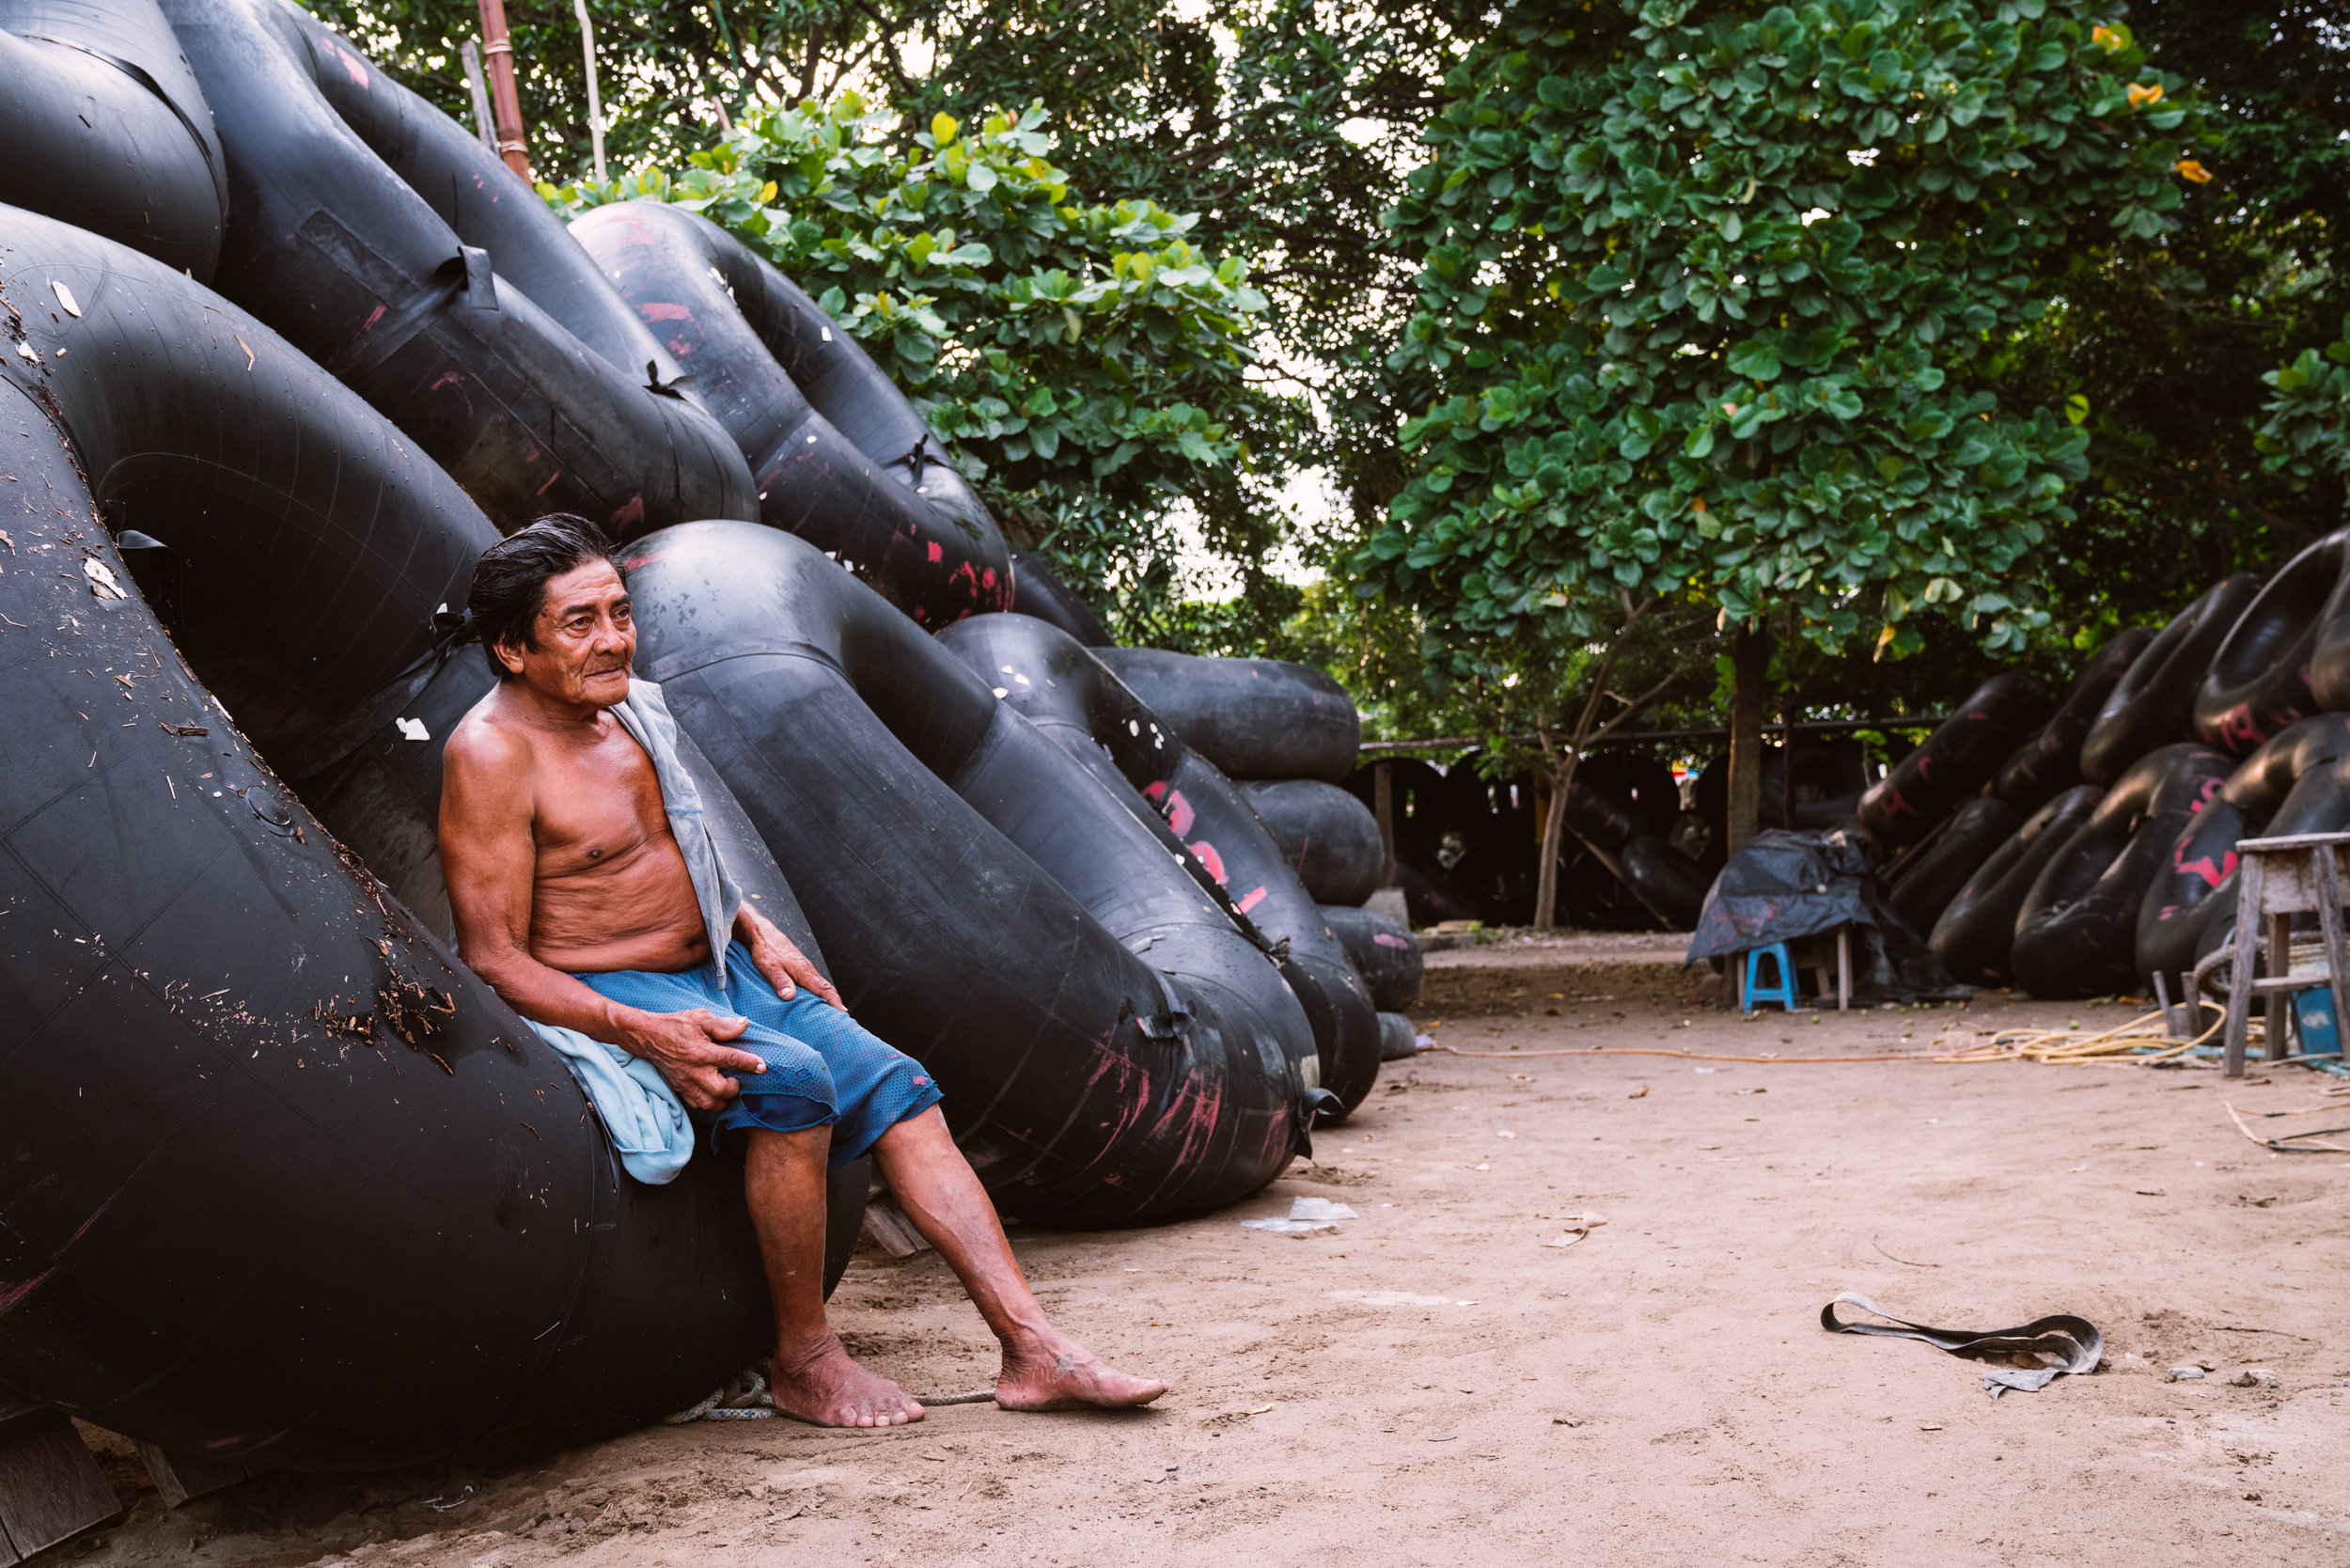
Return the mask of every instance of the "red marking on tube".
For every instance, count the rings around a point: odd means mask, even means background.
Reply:
[[[689,356],[693,353],[696,346],[692,340],[680,337],[673,337],[666,340],[666,345],[675,356],[682,360]]]
[[[2186,861],[2179,857],[2186,848],[2183,843],[2174,854],[2174,871],[2183,874],[2192,873],[2200,877],[2209,886],[2216,888],[2237,866],[2239,855],[2232,849],[2223,853],[2217,864],[2209,856],[2194,861]]]
[[[1374,945],[1403,950],[1407,949],[1412,946],[1406,939],[1387,933],[1383,933],[1374,934],[1373,939]]]
[[[927,553],[929,563],[937,564],[943,561],[943,549],[940,543],[932,541],[928,544]]]
[[[1187,845],[1219,886],[1224,886],[1227,881],[1226,870],[1218,853],[1210,841],[1202,839]]]
[[[431,384],[428,390],[438,391],[445,387],[455,387],[464,402],[469,416],[475,412],[469,394],[465,390],[464,377],[461,372],[452,370],[445,373]]]
[[[371,312],[355,336],[362,336],[378,324],[386,313],[387,306],[379,304]]]
[[[1167,815],[1171,828],[1180,837],[1187,834],[1195,822],[1195,810],[1180,790],[1168,792],[1162,808]]]
[[[1146,798],[1155,805],[1160,804],[1167,790],[1167,781],[1159,780],[1149,784],[1142,792]]]
[[[692,312],[687,306],[672,303],[651,302],[640,304],[637,307],[639,313],[648,322],[669,321],[693,321]]]
[[[368,75],[361,62],[347,50],[337,44],[329,43],[329,49],[342,66],[354,84],[364,88],[369,86]]]
[[[550,475],[534,494],[542,496],[561,477],[561,470],[558,468]]]
[[[37,1290],[55,1273],[55,1266],[21,1284],[11,1286],[0,1285],[0,1312],[5,1312]]]
[[[621,563],[623,572],[633,572],[641,567],[657,562],[661,557],[656,554],[642,554],[625,557]]]
[[[610,514],[610,520],[616,530],[624,534],[640,525],[643,521],[645,509],[641,495],[634,496],[626,503]]]
[[[992,588],[995,586],[997,573],[992,567],[985,570],[981,574],[980,580],[983,587]]]
[[[1261,886],[1238,900],[1236,907],[1245,914],[1249,912],[1265,899],[1268,889]]]

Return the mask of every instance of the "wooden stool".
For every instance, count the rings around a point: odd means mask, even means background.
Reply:
[[[2266,997],[2266,1058],[2274,1061],[2289,1055],[2290,993],[2329,982],[2337,1019],[2350,1019],[2350,950],[2345,950],[2342,891],[2345,880],[2342,857],[2350,841],[2350,833],[2338,832],[2246,839],[2237,843],[2239,886],[2236,926],[2229,951],[2231,967],[2224,1037],[2224,1071],[2229,1078],[2243,1076],[2252,1002],[2256,995]],[[2323,937],[2324,975],[2295,977],[2291,974],[2291,915],[2314,911]],[[2255,979],[2255,959],[2264,933],[2267,977]]]

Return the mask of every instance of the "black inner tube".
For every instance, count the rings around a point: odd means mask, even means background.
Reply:
[[[1095,651],[1104,664],[1156,714],[1229,777],[1237,780],[1314,778],[1343,784],[1355,771],[1360,738],[1359,718],[1353,701],[1337,682],[1322,671],[1277,660],[1212,658],[1148,649],[1105,648]]]
[[[2240,755],[2247,754],[2316,709],[2309,679],[2323,610],[2345,577],[2345,564],[2350,564],[2350,530],[2343,529],[2306,548],[2280,569],[2239,617],[2215,655],[2194,703],[2195,729],[2205,743]]]
[[[1991,786],[1991,792],[2026,816],[2063,790],[2080,781],[2079,760],[2082,744],[2123,676],[2155,639],[2157,634],[2151,628],[2134,628],[2110,640],[2086,666],[2045,725],[2002,764]]]
[[[571,231],[681,363],[751,465],[760,494],[760,517],[832,555],[919,624],[935,629],[969,614],[1008,609],[1014,600],[1009,551],[991,515],[919,416],[845,330],[838,327],[797,287],[734,237],[695,213],[656,201],[641,200],[598,207],[577,219]]]
[[[1932,842],[1904,867],[1890,886],[1890,905],[1916,933],[1933,933],[1944,911],[1998,850],[2016,836],[2028,815],[1997,796],[1982,796],[1965,803],[1945,823]]]
[[[2147,887],[2162,869],[2185,823],[2218,792],[2233,764],[2223,753],[2191,743],[2179,743],[2150,753],[2113,785],[2086,822],[2062,844],[2042,857],[2045,862],[2018,912],[2012,960],[2014,981],[2038,997],[2074,997],[2127,991],[2139,975],[2135,954],[2138,910]]]
[[[626,1180],[569,1070],[346,853],[256,755],[311,741],[431,648],[430,608],[460,590],[491,525],[415,447],[260,323],[161,264],[60,223],[0,208],[0,298],[28,304],[62,280],[82,303],[79,318],[19,308],[41,368],[6,356],[0,502],[19,567],[0,577],[13,813],[0,842],[0,1093],[14,1141],[0,1173],[1,1381],[112,1429],[174,1448],[288,1468],[371,1468],[583,1441],[638,1425],[691,1399],[767,1344],[764,1282],[729,1163],[698,1158],[666,1188]],[[186,573],[178,646],[154,622],[100,520],[167,541]],[[240,715],[233,725],[181,653]]]
[[[1408,929],[1385,915],[1364,908],[1324,905],[1322,914],[1369,988],[1373,1003],[1384,1016],[1406,1012],[1418,1001],[1423,981],[1423,955]]]
[[[1277,968],[1120,801],[938,644],[804,541],[758,525],[707,522],[668,530],[638,543],[629,561],[640,636],[640,673],[664,683],[672,710],[719,769],[795,886],[825,889],[806,910],[858,1018],[928,1066],[946,1090],[946,1114],[977,1169],[1007,1214],[1054,1223],[1111,1225],[1198,1213],[1258,1190],[1300,1147],[1316,1103],[1317,1049],[1304,1011]]]
[[[1015,548],[1010,552],[1014,582],[1012,611],[1049,621],[1091,649],[1116,647],[1116,640],[1091,605],[1037,557]]]
[[[2136,919],[2136,961],[2140,975],[2165,974],[2173,998],[2185,996],[2180,976],[2192,970],[2202,930],[2220,906],[2232,914],[2237,841],[2268,832],[2295,833],[2333,830],[2350,819],[2350,797],[2344,797],[2340,763],[2350,755],[2350,717],[2328,713],[2302,720],[2274,737],[2238,765],[2214,798],[2186,823],[2141,900]]]
[[[501,527],[513,528],[551,510],[577,511],[622,538],[685,518],[758,515],[749,469],[714,418],[680,394],[650,387],[645,365],[612,365],[512,283],[496,276],[487,251],[467,243],[342,120],[320,85],[338,71],[353,90],[366,71],[346,44],[321,55],[301,13],[276,0],[168,0],[164,8],[211,104],[227,160],[232,217],[218,270],[220,289],[360,394],[425,449]],[[520,200],[536,198],[492,159],[489,165]]]
[[[2076,786],[2043,806],[1967,879],[1958,893],[1947,903],[1932,929],[1930,946],[1951,976],[1971,985],[2002,985],[2009,980],[2017,914],[2042,869],[2047,852],[2064,843],[2090,817],[2106,792],[2099,785]]]
[[[1238,786],[1241,794],[1264,825],[1311,897],[1320,904],[1360,905],[1378,888],[1386,854],[1375,817],[1353,792],[1319,779],[1256,780]]]
[[[129,246],[210,284],[218,259],[228,200],[226,164],[209,108],[155,0],[0,0],[0,202],[39,212]]]
[[[1322,1086],[1349,1112],[1368,1094],[1379,1069],[1378,1027],[1371,995],[1277,843],[1239,791],[1116,680],[1091,652],[1058,628],[1033,618],[1005,614],[971,617],[939,634],[937,641],[993,688],[997,698],[1057,742],[1126,808],[1163,827],[1273,948],[1285,979],[1304,1008],[1315,1038]],[[1335,786],[1321,785],[1347,807],[1361,808]]]
[[[2080,749],[2080,776],[2089,783],[2110,784],[2141,757],[2155,747],[2193,736],[2193,704],[2214,656],[2241,614],[2260,591],[2261,578],[2240,573],[2213,586],[2169,623],[2118,681]]]
[[[1923,837],[1965,798],[1977,792],[2018,745],[2041,724],[2050,706],[2041,683],[2022,672],[2007,671],[1983,682],[1922,745],[1865,792],[1856,809],[1864,828],[1887,850],[1900,848]]]

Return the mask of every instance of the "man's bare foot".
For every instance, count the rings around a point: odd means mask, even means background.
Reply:
[[[828,1331],[820,1342],[788,1356],[779,1351],[771,1366],[772,1398],[777,1411],[815,1424],[838,1427],[888,1427],[923,1419],[925,1409],[893,1382],[867,1371],[850,1357],[836,1336]]]
[[[1147,1404],[1167,1390],[1163,1382],[1117,1371],[1086,1348],[1056,1333],[1018,1351],[1007,1351],[995,1389],[996,1402],[1003,1408],[1026,1411],[1046,1411],[1084,1407],[1124,1408]]]

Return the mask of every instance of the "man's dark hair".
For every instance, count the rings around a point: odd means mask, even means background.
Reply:
[[[535,620],[544,603],[546,582],[597,558],[606,559],[620,570],[614,545],[593,523],[572,513],[547,514],[488,548],[479,558],[469,588],[467,604],[492,670],[501,682],[515,677],[494,651],[500,643],[536,651]]]

